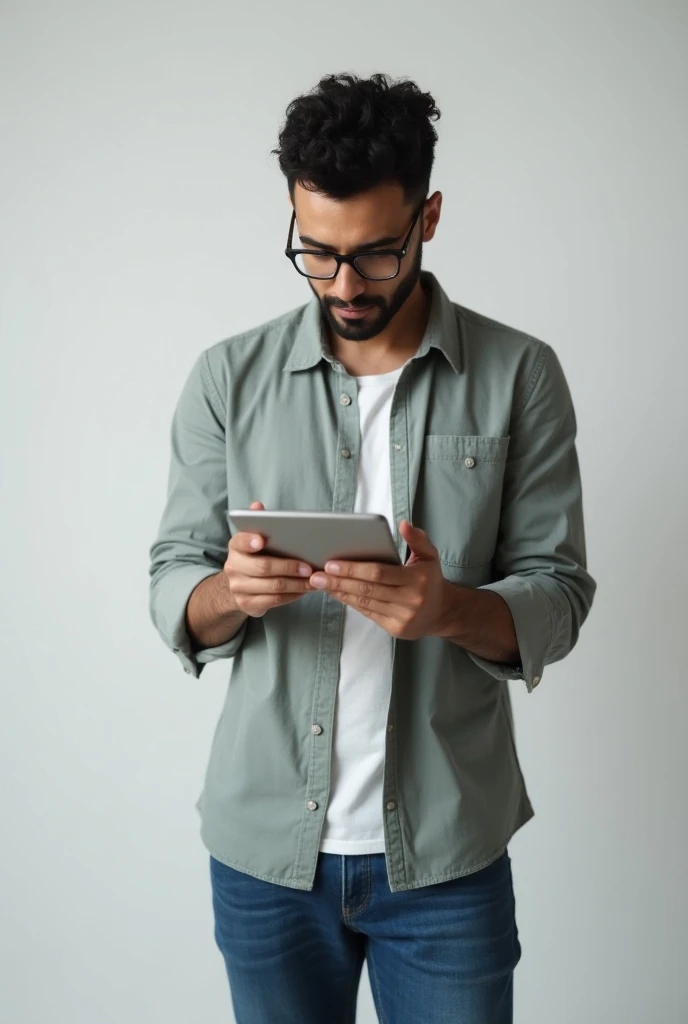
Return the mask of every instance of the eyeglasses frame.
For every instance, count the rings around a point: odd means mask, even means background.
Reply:
[[[294,249],[291,245],[296,216],[294,208],[292,215],[285,254],[289,258],[300,275],[312,280],[332,280],[337,277],[342,263],[350,265],[363,280],[385,281],[394,279],[401,271],[401,261],[406,255],[410,244],[410,240],[420,215],[424,208],[427,199],[423,199],[414,217],[410,228],[401,248],[395,249],[366,250],[347,255],[316,249]],[[371,255],[380,256],[397,256],[397,269],[395,273],[387,277],[381,278],[370,278],[360,272],[355,264],[355,259]],[[299,269],[296,263],[296,257],[301,254],[319,255],[328,256],[335,259],[337,263],[336,269],[333,275],[325,277],[321,277],[305,274]]]

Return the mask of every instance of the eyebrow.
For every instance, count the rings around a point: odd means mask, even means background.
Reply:
[[[389,246],[394,242],[401,238],[401,234],[396,236],[386,236],[360,246],[353,251],[360,252],[380,248],[384,248]],[[325,250],[331,252],[339,252],[334,247],[318,241],[307,235],[298,235],[302,242],[308,244],[317,249]]]

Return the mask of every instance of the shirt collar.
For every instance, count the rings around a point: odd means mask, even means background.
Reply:
[[[443,354],[455,372],[461,372],[460,343],[456,313],[452,303],[440,285],[435,275],[428,271],[421,271],[421,281],[431,292],[431,303],[428,321],[421,344],[412,358],[417,359],[427,355],[431,348],[436,348]],[[283,369],[290,372],[307,369],[317,365],[323,357],[332,363],[333,358],[323,326],[319,300],[315,295],[303,309],[303,313],[289,357]]]

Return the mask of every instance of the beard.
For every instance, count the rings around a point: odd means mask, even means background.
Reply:
[[[342,339],[360,342],[369,340],[381,333],[399,311],[412,293],[420,277],[422,258],[422,241],[418,247],[411,269],[388,299],[366,295],[357,302],[345,303],[335,299],[319,297],[309,279],[309,285],[319,301],[323,316],[330,329]],[[342,307],[351,309],[368,307],[372,309],[358,320],[348,321],[337,319],[334,310]]]

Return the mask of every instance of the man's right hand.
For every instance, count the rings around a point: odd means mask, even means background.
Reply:
[[[248,532],[238,532],[229,541],[228,556],[223,569],[232,598],[238,610],[251,617],[261,617],[272,608],[296,601],[306,593],[316,593],[317,589],[310,586],[309,579],[313,571],[310,565],[294,559],[277,558],[262,553],[264,538],[259,534]],[[262,502],[252,502],[250,509],[265,510]],[[256,547],[252,543],[256,538],[258,542]]]

